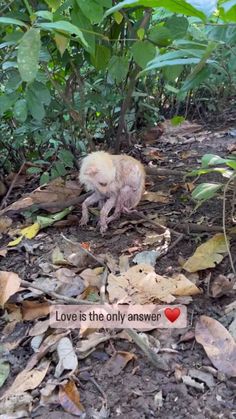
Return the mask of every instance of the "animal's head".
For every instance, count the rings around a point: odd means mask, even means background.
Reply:
[[[84,184],[88,190],[98,190],[101,194],[105,195],[110,192],[111,183],[114,182],[116,174],[116,170],[113,162],[111,157],[108,153],[102,152],[94,152],[87,156],[84,160],[81,167],[80,176],[80,182]]]

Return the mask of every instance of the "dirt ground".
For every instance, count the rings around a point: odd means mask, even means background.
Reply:
[[[146,333],[159,340],[162,350],[161,355],[168,362],[169,370],[163,371],[151,365],[144,353],[133,343],[125,339],[111,339],[97,346],[95,350],[84,359],[79,360],[77,379],[82,403],[86,410],[87,418],[96,418],[145,419],[154,418],[179,419],[193,417],[197,419],[210,418],[236,418],[236,378],[229,377],[215,369],[201,345],[196,342],[193,334],[196,322],[200,315],[206,315],[218,320],[227,328],[234,317],[225,315],[225,307],[235,300],[235,295],[231,294],[213,299],[209,294],[209,276],[211,281],[220,274],[226,275],[232,272],[228,256],[215,268],[199,272],[198,285],[204,292],[199,296],[193,297],[191,302],[187,305],[188,325],[187,329],[161,329]],[[194,212],[194,204],[186,185],[187,181],[178,175],[149,176],[147,180],[147,189],[168,194],[171,198],[169,203],[142,202],[138,209],[147,215],[154,214],[172,225],[176,225],[176,230],[185,235],[181,241],[157,261],[155,269],[160,275],[169,272],[179,272],[181,260],[185,260],[192,255],[198,245],[214,234],[208,231],[186,231],[183,226],[187,223],[222,226],[222,197],[210,200]],[[61,232],[70,239],[90,243],[90,251],[96,255],[109,253],[116,259],[128,249],[142,244],[143,231],[140,225],[126,223],[127,231],[116,235],[117,230],[124,227],[124,223],[127,219],[123,216],[108,232],[103,239],[95,228],[95,220],[85,229],[75,226],[63,228],[49,228],[37,236],[31,243],[40,243],[31,254],[23,247],[10,251],[6,258],[0,258],[1,270],[14,271],[24,280],[30,281],[40,274],[39,263],[47,262],[50,253],[56,245],[61,243]],[[158,167],[176,170],[190,170],[196,167],[202,156],[207,153],[217,154],[223,157],[229,153],[230,147],[236,144],[236,140],[233,136],[218,132],[209,136],[203,133],[202,138],[183,142],[165,143],[160,140],[146,147],[150,152],[145,154],[142,148],[136,147],[132,154],[143,161],[146,165],[152,160],[150,150],[154,150],[158,158],[154,162]],[[40,390],[54,371],[56,363],[55,354],[49,353],[46,357],[52,361],[47,377],[38,388],[31,391],[34,401],[33,408],[28,417],[49,419],[58,418],[71,418],[76,416],[64,411],[58,400],[48,405],[40,405]],[[29,343],[30,339],[27,334],[18,347],[11,351],[8,357],[11,367],[10,374],[2,389],[2,393],[12,382],[15,376],[22,370],[33,353]],[[115,351],[125,351],[135,354],[136,358],[130,362],[116,376],[106,367],[106,363]],[[177,372],[185,370],[194,376],[194,372],[204,372],[211,376],[211,381],[198,389],[179,380]],[[0,314],[0,333],[6,325],[6,316],[2,310]],[[70,335],[74,345],[78,343],[79,337],[78,330],[73,330]],[[235,261],[236,252],[236,240],[230,248]],[[22,326],[27,327],[27,322],[23,322],[19,330],[22,334]],[[226,222],[230,222],[230,213],[228,209]],[[74,209],[74,214],[80,214],[80,208]],[[139,220],[133,214],[128,220]],[[10,419],[10,415],[1,416],[0,411],[0,418]],[[101,410],[105,400],[107,404],[106,409]],[[7,241],[3,234],[2,244]],[[152,225],[148,227],[152,232]],[[201,379],[195,378],[200,383]]]

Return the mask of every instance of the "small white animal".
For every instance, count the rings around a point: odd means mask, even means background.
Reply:
[[[93,191],[93,194],[86,199],[82,205],[82,217],[79,225],[86,225],[89,219],[88,206],[98,203],[101,209],[100,216],[100,230],[103,234],[107,229],[110,222],[120,217],[121,213],[127,213],[133,208],[138,205],[144,191],[145,183],[145,171],[143,165],[137,160],[127,155],[112,155],[103,151],[98,151],[90,154],[83,159],[79,176],[80,183],[84,185],[87,191]],[[109,216],[110,211],[114,208],[113,214]]]

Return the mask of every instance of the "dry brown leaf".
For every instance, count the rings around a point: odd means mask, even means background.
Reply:
[[[152,202],[169,203],[171,202],[171,198],[169,195],[159,192],[145,192],[142,197],[142,200]]]
[[[120,374],[120,373],[131,360],[136,360],[137,356],[132,353],[123,351],[118,351],[107,361],[104,367],[109,373],[111,376],[115,376]]]
[[[103,342],[107,342],[110,338],[110,336],[107,332],[106,334],[101,332],[95,332],[90,334],[89,334],[87,339],[81,340],[79,342],[77,349],[78,356],[81,360],[82,359],[86,357],[92,352],[96,349],[96,346]]]
[[[66,207],[68,201],[72,201],[75,197],[80,195],[82,189],[77,182],[69,181],[65,181],[61,178],[57,178],[45,186],[40,187],[35,190],[28,196],[20,199],[4,209],[0,211],[0,215],[12,211],[16,212],[30,207],[33,205],[39,205],[41,208],[53,213],[58,211],[62,209],[62,204],[64,203]]]
[[[0,233],[6,233],[8,229],[12,224],[12,219],[6,216],[1,216],[0,219]]]
[[[223,254],[227,252],[227,250],[224,235],[220,233],[214,235],[211,239],[199,246],[191,257],[187,260],[183,266],[183,270],[184,269],[189,272],[195,272],[201,270],[215,267],[217,263],[218,265],[222,261],[224,256]]]
[[[183,136],[188,135],[189,137],[191,133],[196,133],[202,130],[202,126],[196,123],[194,123],[187,121],[188,120],[182,122],[181,124],[175,125],[172,124],[171,120],[167,120],[160,124],[164,132],[164,135]]]
[[[22,312],[23,320],[34,320],[48,315],[50,311],[50,307],[49,303],[40,303],[36,301],[23,301],[22,306]]]
[[[78,365],[78,361],[71,340],[67,337],[62,337],[59,341],[57,347],[57,352],[59,360],[55,371],[55,377],[57,378],[61,375],[64,370],[70,370],[74,372],[77,369]]]
[[[14,395],[23,394],[25,391],[34,389],[38,387],[43,380],[47,373],[50,363],[50,361],[44,361],[38,366],[39,367],[32,370],[28,370],[26,369],[20,372],[16,377],[13,383],[10,387],[3,395],[1,399]]]
[[[4,271],[0,271],[0,306],[4,307],[4,305],[12,295],[19,291],[20,287],[21,281],[20,277],[17,274],[13,272]]]
[[[207,316],[200,316],[200,318],[196,325],[195,331],[195,335],[197,342],[203,346],[206,353],[208,357],[211,361],[214,366],[220,371],[226,374],[231,377],[236,377],[236,344],[233,338],[230,334],[221,323],[214,319]]]
[[[95,270],[98,268],[93,269],[87,268],[89,269],[86,269],[80,273],[80,277],[84,280],[84,283],[85,287],[90,287],[88,286],[96,287],[100,289],[101,283],[101,275],[98,273],[96,273],[100,271]],[[102,270],[104,269],[103,267]]]
[[[48,329],[50,324],[50,322],[49,320],[45,320],[43,321],[37,321],[33,327],[31,328],[29,332],[29,336],[33,337],[36,336],[44,334]]]
[[[169,303],[174,301],[176,296],[194,295],[200,293],[200,290],[190,281],[183,275],[179,274],[170,278],[156,274],[152,266],[144,264],[140,264],[130,268],[128,271],[116,276],[111,273],[108,277],[108,285],[107,290],[109,294],[109,302],[122,301],[123,303],[136,304],[143,304],[152,302],[158,300]]]
[[[11,351],[16,348],[18,348],[23,339],[27,336],[29,328],[29,325],[25,323],[18,323],[17,321],[13,321],[13,322],[7,324],[2,333],[6,336],[5,337],[2,341],[5,350],[10,352]]]
[[[1,249],[0,250],[0,255],[1,257],[5,257],[7,255],[8,251],[8,249],[3,249],[5,248]]]
[[[84,410],[85,412],[84,406],[81,404],[80,399],[80,394],[74,382],[75,381],[69,380],[65,385],[61,385],[59,391],[59,400],[64,410],[73,415],[81,417],[85,417]]]
[[[30,370],[49,352],[53,352],[56,348],[58,341],[63,337],[70,333],[69,329],[68,331],[62,333],[54,334],[47,336],[41,345],[38,352],[33,355],[29,360],[26,367],[29,371]]]

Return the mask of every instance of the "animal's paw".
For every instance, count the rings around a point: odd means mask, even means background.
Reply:
[[[88,222],[88,218],[86,217],[82,217],[79,223],[80,226],[83,227],[81,226],[86,226]]]
[[[100,232],[103,236],[104,234],[107,230],[108,229],[108,225],[106,223],[102,223],[102,225],[100,222]]]

